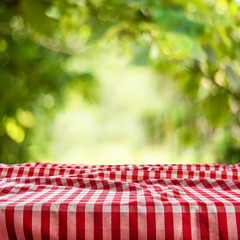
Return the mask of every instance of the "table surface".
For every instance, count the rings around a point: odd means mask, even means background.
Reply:
[[[216,164],[150,165],[83,165],[39,163],[28,163],[12,165],[0,164],[0,233],[1,239],[148,239],[240,239],[240,164],[230,165]]]

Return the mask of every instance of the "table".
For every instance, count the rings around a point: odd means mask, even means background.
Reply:
[[[174,164],[140,165],[90,165],[56,164],[38,162],[12,165],[0,164],[0,239],[86,239],[151,239],[240,239],[240,164],[231,165],[217,164],[186,164],[178,165]]]

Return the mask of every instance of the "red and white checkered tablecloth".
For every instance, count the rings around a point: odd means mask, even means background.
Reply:
[[[71,239],[144,239],[205,239],[240,239],[240,164],[230,165],[205,164],[187,165],[76,165],[41,163],[29,163],[25,164],[10,165],[0,164],[0,239]]]

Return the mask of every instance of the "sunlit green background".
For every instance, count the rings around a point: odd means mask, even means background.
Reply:
[[[166,1],[154,0],[11,0],[1,0],[0,5],[0,163],[17,163],[35,161],[94,164],[108,164],[185,163],[240,163],[240,1],[222,0],[172,0]]]

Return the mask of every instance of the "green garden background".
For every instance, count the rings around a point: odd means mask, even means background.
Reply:
[[[107,164],[190,163],[225,163],[232,164],[240,162],[240,0],[172,0],[166,1],[152,0],[3,0],[0,3],[0,162],[7,164],[37,161],[66,163]]]

